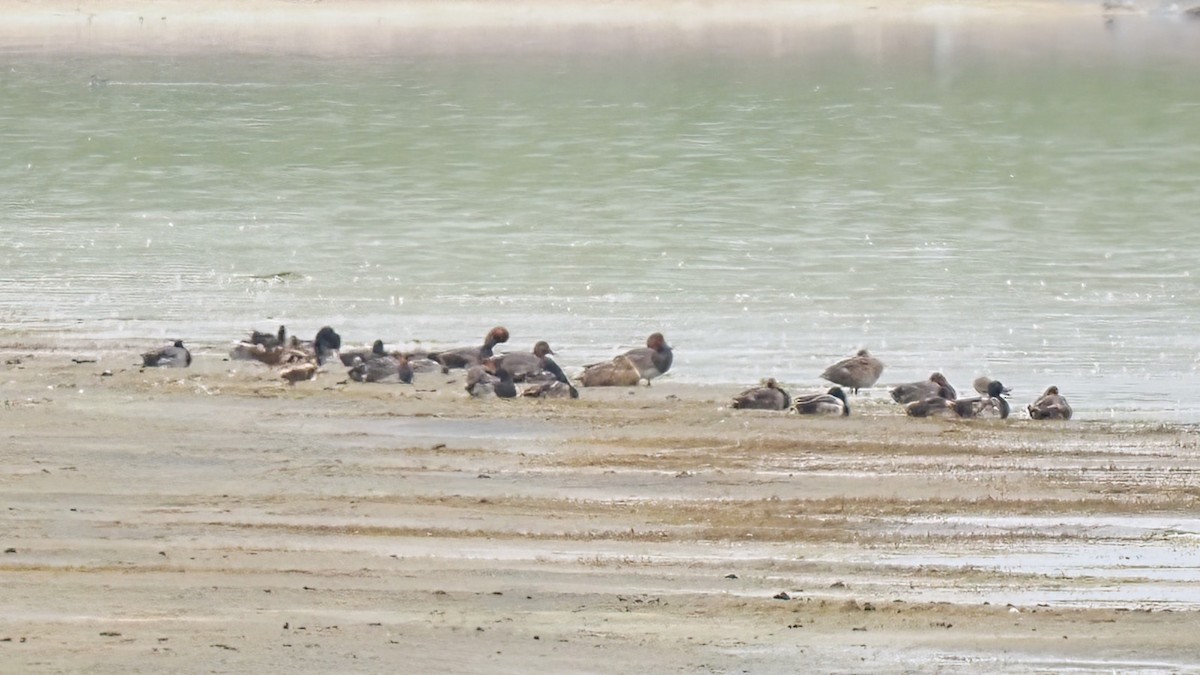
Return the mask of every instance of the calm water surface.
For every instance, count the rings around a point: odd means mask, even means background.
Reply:
[[[176,336],[219,347],[249,330],[285,324],[302,335],[332,323],[349,342],[440,345],[474,343],[495,323],[511,329],[513,350],[547,338],[569,366],[608,356],[661,329],[676,348],[675,381],[744,384],[773,375],[799,388],[814,385],[824,365],[865,345],[889,364],[880,385],[918,379],[939,368],[961,387],[986,372],[1013,386],[1022,405],[1048,384],[1059,384],[1083,417],[1191,421],[1200,418],[1200,267],[1200,79],[1196,72],[1200,26],[1168,24],[1152,50],[1101,27],[1081,53],[1039,47],[1016,58],[973,50],[965,35],[928,35],[880,52],[849,44],[792,55],[704,51],[569,56],[317,57],[124,56],[0,53],[0,343],[145,347]]]

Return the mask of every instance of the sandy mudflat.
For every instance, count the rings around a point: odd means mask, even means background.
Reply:
[[[139,370],[133,353],[104,354],[98,363],[73,363],[85,353],[0,347],[0,496],[6,516],[0,551],[0,672],[877,672],[1184,671],[1197,669],[1200,453],[1193,429],[1092,423],[966,422],[904,419],[878,390],[860,398],[850,419],[814,419],[724,409],[730,387],[690,388],[664,381],[648,389],[586,390],[580,402],[469,400],[458,376],[425,374],[415,387],[348,383],[339,369],[290,389],[259,364],[223,361],[218,345],[201,351],[189,370]]]
[[[481,53],[688,49],[793,49],[811,42],[879,40],[879,24],[936,25],[975,24],[988,27],[980,40],[1003,33],[1003,42],[1028,36],[1037,27],[1055,23],[1053,42],[1069,42],[1079,20],[1097,25],[1103,16],[1137,14],[1136,8],[1103,9],[1102,4],[1056,0],[838,0],[768,0],[751,2],[675,0],[591,2],[584,0],[525,0],[521,2],[478,0],[332,0],[321,2],[274,0],[180,2],[161,0],[0,0],[0,46],[7,49],[149,53],[205,52],[219,50],[253,53],[307,53],[329,55],[389,53]]]

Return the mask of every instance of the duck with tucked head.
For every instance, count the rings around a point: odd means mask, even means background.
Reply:
[[[798,414],[815,415],[832,415],[849,416],[850,410],[844,389],[834,386],[828,392],[795,397],[791,409]]]
[[[184,347],[182,340],[177,340],[170,345],[141,354],[144,367],[160,367],[183,368],[189,367],[192,362],[190,351]]]
[[[735,396],[731,404],[733,409],[751,409],[786,410],[791,404],[791,397],[782,389],[774,378],[769,378],[764,381],[761,386],[748,389]]]
[[[871,387],[877,382],[885,367],[882,361],[872,356],[867,349],[861,349],[856,355],[838,362],[830,366],[821,374],[821,378],[850,389],[857,395],[859,389]]]
[[[496,326],[486,334],[483,345],[479,347],[465,347],[434,353],[429,353],[427,356],[441,365],[443,373],[448,373],[451,369],[466,368],[479,365],[485,360],[490,358],[494,355],[493,350],[496,344],[505,343],[509,338],[509,332],[503,326]]]
[[[1068,420],[1072,418],[1073,410],[1066,400],[1059,392],[1057,386],[1050,386],[1043,395],[1027,407],[1030,417],[1035,420],[1057,419]]]
[[[927,380],[897,385],[891,389],[890,394],[897,403],[906,404],[919,401],[929,397],[939,397],[949,400],[957,399],[957,392],[941,372],[933,372]]]
[[[634,386],[644,380],[648,386],[651,380],[667,372],[671,367],[673,360],[673,349],[667,344],[662,333],[655,332],[647,338],[646,347],[633,349],[609,361],[586,366],[580,377],[580,383],[584,386]]]
[[[1003,396],[1009,390],[1000,382],[996,380],[989,380],[983,396],[964,399],[955,399],[954,404],[955,413],[962,418],[974,418],[994,415],[1006,420],[1010,413],[1010,407],[1007,401]]]
[[[932,395],[919,400],[911,401],[905,404],[905,411],[908,416],[915,417],[923,417],[940,416],[949,417],[955,415],[955,400],[936,395]]]

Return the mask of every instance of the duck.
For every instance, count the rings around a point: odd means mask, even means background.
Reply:
[[[973,389],[981,395],[989,395],[990,384],[995,381],[987,376],[978,376],[973,382]],[[1005,396],[1012,393],[1012,388],[1004,387],[1002,392]]]
[[[143,367],[160,367],[183,368],[189,367],[193,361],[189,350],[185,347],[182,340],[175,340],[172,345],[146,352],[141,355],[143,362]]]
[[[315,380],[319,369],[317,364],[312,361],[307,361],[288,368],[280,372],[280,377],[287,382],[290,386],[294,386],[297,382]]]
[[[474,397],[485,397],[493,394],[500,398],[513,398],[517,396],[517,391],[511,373],[499,366],[494,358],[483,359],[482,364],[468,368],[466,390]]]
[[[957,399],[957,392],[941,372],[933,372],[927,380],[897,385],[890,390],[891,397],[898,403],[905,404],[916,402],[929,397],[939,397],[949,400]]]
[[[375,358],[388,356],[382,340],[376,339],[370,349],[360,349],[350,350],[343,352],[339,351],[338,355],[343,365],[350,366],[355,365],[356,360],[367,361]]]
[[[310,357],[316,360],[318,367],[335,357],[341,348],[341,337],[331,326],[323,326],[317,333],[312,342],[300,341],[293,336],[290,342],[291,348],[304,352]]]
[[[231,358],[246,360],[255,360],[270,366],[275,366],[287,364],[293,364],[310,359],[309,353],[295,347],[288,345],[273,347],[269,348],[261,344],[253,344],[244,342],[238,344],[231,352]]]
[[[531,352],[515,352],[496,357],[500,365],[511,373],[515,382],[553,381],[567,382],[567,378],[556,362],[549,357],[554,354],[547,341],[538,341]]]
[[[1030,417],[1035,420],[1055,419],[1068,420],[1072,418],[1073,410],[1065,398],[1060,394],[1057,386],[1050,386],[1043,395],[1027,407]]]
[[[995,414],[1001,419],[1007,419],[1010,413],[1010,407],[1007,401],[1003,396],[1008,390],[1002,383],[996,380],[989,380],[988,384],[983,396],[965,399],[955,399],[954,404],[955,413],[961,418],[974,418],[983,416],[987,414]]]
[[[861,349],[853,356],[842,360],[830,366],[821,374],[821,378],[850,389],[856,394],[862,388],[872,387],[879,379],[885,367],[882,361],[872,356],[867,349]]]
[[[745,390],[733,398],[731,407],[735,409],[751,409],[784,410],[788,409],[792,402],[790,396],[782,389],[774,378],[767,378],[760,386]]]
[[[467,368],[479,365],[486,359],[491,358],[494,354],[493,350],[496,344],[505,343],[509,338],[509,331],[501,325],[493,328],[486,334],[483,345],[479,347],[464,347],[436,353],[430,353],[426,356],[440,364],[443,373],[449,373],[450,369]]]
[[[609,361],[586,366],[580,377],[581,386],[634,386],[644,380],[649,385],[652,380],[667,372],[673,363],[673,352],[662,333],[656,332],[647,337],[646,347],[633,349],[622,354]]]
[[[936,395],[931,395],[920,399],[907,402],[905,406],[905,411],[908,416],[915,417],[946,416],[955,414],[955,400]]]
[[[268,349],[287,346],[287,333],[285,325],[280,325],[275,333],[265,332],[261,332],[257,330],[252,330],[250,338],[247,342],[252,345],[261,345]]]
[[[522,392],[522,397],[541,398],[562,398],[579,399],[579,393],[577,389],[568,382],[556,380],[537,383],[525,388]]]
[[[400,382],[406,384],[413,384],[413,370],[406,357],[398,352],[381,355],[383,356],[374,355],[365,360],[360,356],[356,356],[348,373],[349,377],[358,382],[382,382],[394,377]]]
[[[799,414],[813,415],[817,414],[849,416],[850,410],[845,392],[840,386],[831,387],[828,392],[795,397],[792,406],[792,410]]]

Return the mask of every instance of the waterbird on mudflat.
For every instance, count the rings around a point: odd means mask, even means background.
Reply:
[[[975,391],[982,395],[989,395],[990,385],[994,380],[987,376],[978,376],[973,382],[973,387]],[[1012,389],[1004,386],[1002,394],[1007,395],[1012,393]]]
[[[1057,386],[1050,386],[1043,395],[1028,406],[1027,410],[1031,418],[1035,420],[1057,419],[1066,420],[1072,419],[1073,410],[1065,398],[1060,394]]]
[[[466,389],[474,397],[482,397],[493,395],[502,398],[513,398],[517,396],[517,391],[511,373],[499,366],[495,358],[486,358],[479,364],[468,369]]]
[[[493,350],[495,345],[507,342],[509,338],[509,331],[500,325],[491,329],[485,336],[483,345],[478,347],[463,347],[435,353],[429,353],[427,356],[441,365],[443,373],[448,373],[450,369],[467,368],[479,365],[486,359],[491,358],[494,354]]]
[[[1002,383],[996,380],[989,380],[983,396],[964,399],[955,399],[954,404],[955,413],[962,418],[972,418],[981,417],[993,414],[1004,420],[1010,415],[1010,405],[1003,396],[1007,390]]]
[[[281,371],[279,376],[289,384],[289,386],[293,386],[298,382],[312,380],[316,378],[318,371],[318,365],[310,360],[296,365],[292,366]]]
[[[868,388],[877,382],[885,367],[882,361],[872,356],[867,349],[861,349],[856,355],[842,360],[830,366],[821,374],[821,378],[850,389],[856,394],[862,388]]]
[[[896,385],[890,391],[891,396],[897,403],[906,404],[918,401],[928,397],[935,396],[950,400],[957,399],[957,392],[941,372],[933,372],[927,380]]]
[[[568,382],[566,376],[558,365],[550,356],[554,354],[549,345],[546,341],[538,341],[531,352],[513,352],[496,357],[499,365],[509,371],[516,382],[539,382],[553,381]]]
[[[609,361],[588,365],[580,376],[580,383],[584,386],[634,386],[644,380],[648,386],[651,380],[667,372],[671,367],[673,360],[673,350],[666,342],[662,333],[655,332],[647,338],[646,347],[629,350]]]
[[[253,329],[248,342],[253,345],[261,345],[268,349],[286,346],[287,340],[287,333],[285,325],[280,325],[276,333],[262,332]]]
[[[792,404],[792,410],[798,414],[815,415],[834,415],[849,416],[850,410],[844,389],[834,386],[828,392],[795,397]]]
[[[908,416],[917,417],[944,416],[951,416],[956,414],[954,407],[956,401],[941,396],[934,395],[918,400],[908,402],[905,406],[905,411]]]
[[[406,357],[398,352],[394,352],[390,354],[376,355],[372,354],[365,361],[361,356],[357,356],[348,372],[349,377],[355,381],[368,383],[389,381],[394,378],[401,383],[411,384],[413,380],[413,370]]]
[[[374,358],[388,356],[384,344],[382,340],[376,339],[369,350],[365,348],[343,351],[339,351],[339,358],[344,366],[353,366],[356,360],[367,361]]]
[[[143,367],[160,367],[185,368],[191,365],[192,358],[189,350],[185,348],[182,340],[177,340],[170,345],[154,350],[146,352],[141,355],[143,362]]]
[[[751,409],[786,410],[791,404],[791,397],[782,389],[774,378],[767,378],[761,386],[748,389],[734,397],[730,407],[737,409]]]

